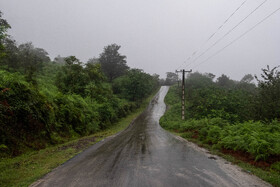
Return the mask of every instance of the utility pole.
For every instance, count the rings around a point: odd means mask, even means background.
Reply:
[[[176,73],[182,73],[182,120],[185,120],[185,74],[186,72],[189,73],[193,71],[191,70],[189,71],[185,71],[185,69],[183,69],[179,71],[176,70]]]

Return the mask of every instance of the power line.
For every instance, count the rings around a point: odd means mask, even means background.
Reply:
[[[210,50],[226,37],[228,35],[233,31],[242,23],[247,19],[262,6],[269,0],[266,0],[264,1],[260,4],[252,11],[245,17],[232,28],[219,39],[217,41],[204,51],[197,57],[191,62],[185,66],[185,68],[187,67],[198,60],[198,59]]]
[[[200,63],[193,67],[195,68],[206,62],[212,58],[217,55],[230,46],[240,39],[254,29],[259,25],[265,21],[270,17],[280,10],[280,8],[277,9],[267,16],[252,27],[238,37],[231,42],[215,53]]]
[[[192,53],[193,54],[189,56],[186,61],[183,62],[182,65],[179,66],[176,70],[180,69],[183,65],[193,57],[204,45],[208,43],[210,39],[211,39],[217,34],[219,30],[221,30],[224,26],[233,16],[248,0],[244,0],[246,1],[243,1],[239,7],[237,7],[237,9],[221,24],[223,25],[220,25],[214,33],[210,35],[208,39],[205,41],[201,47]]]
[[[231,17],[233,17],[234,14],[248,1],[246,0],[230,15],[218,29],[211,35],[203,45],[203,46],[211,39],[216,35],[219,30],[223,28],[225,24],[229,21]],[[195,54],[197,52],[196,50]]]

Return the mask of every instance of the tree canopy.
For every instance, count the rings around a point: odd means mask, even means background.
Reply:
[[[280,119],[280,72],[276,69],[280,67],[280,66],[272,68],[272,70],[268,65],[267,68],[262,69],[263,73],[261,75],[262,79],[259,79],[256,75],[255,78],[257,79],[258,83],[259,94],[258,97],[258,106],[257,104],[258,111],[257,112],[259,119],[263,120]]]
[[[146,73],[142,70],[138,69],[130,69],[127,74],[118,78],[113,81],[113,89],[114,93],[118,94],[122,97],[131,101],[135,101],[139,102],[140,101],[152,92],[158,85],[158,81],[157,77],[154,77]]]
[[[6,20],[2,18],[2,13],[0,10],[0,58],[4,55],[3,48],[4,50],[3,41],[7,36],[7,33],[6,33],[9,28],[11,28],[11,27]]]
[[[171,72],[167,72],[166,75],[167,75],[165,83],[167,85],[171,85],[175,84],[178,80],[178,75],[175,73]]]
[[[101,65],[101,68],[104,73],[107,77],[110,82],[114,81],[112,80],[120,76],[125,74],[125,73],[129,68],[126,63],[126,56],[120,54],[119,52],[120,46],[116,44],[112,44],[105,47],[103,52],[100,54],[99,61]]]

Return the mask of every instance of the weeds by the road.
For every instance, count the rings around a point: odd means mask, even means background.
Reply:
[[[106,130],[98,132],[92,135],[74,140],[60,145],[49,147],[45,149],[38,151],[29,152],[14,158],[2,158],[0,161],[0,186],[4,187],[5,186],[27,186],[29,185],[49,172],[53,169],[60,165],[92,145],[105,138],[123,130],[130,124],[132,120],[138,116],[146,107],[152,97],[151,95],[149,98],[144,101],[140,108],[131,114],[121,120],[113,126]]]

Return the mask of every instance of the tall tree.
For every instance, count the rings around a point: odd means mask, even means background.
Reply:
[[[235,82],[232,80],[227,76],[223,74],[219,77],[218,76],[216,83],[217,81],[217,85],[218,85],[225,88],[233,88],[235,86]]]
[[[101,67],[101,68],[104,73],[108,78],[110,82],[116,78],[125,74],[125,73],[129,68],[126,63],[126,56],[120,54],[119,52],[120,46],[116,44],[112,44],[105,47],[103,53],[100,54],[99,63],[100,61]]]
[[[82,64],[82,62],[74,56],[70,56],[65,58],[65,64],[62,68],[62,72],[58,72],[56,80],[56,84],[60,91],[64,93],[74,93],[79,94],[83,96],[85,96],[85,89],[87,82],[87,76],[84,71]]]
[[[50,57],[49,59],[48,54],[44,49],[40,48],[35,48],[31,42],[27,42],[29,43],[26,43],[19,45],[18,49],[19,51],[19,57],[21,66],[24,70],[24,72],[26,75],[26,77],[27,81],[32,83],[36,84],[34,77],[38,71],[42,70],[44,61],[45,62],[49,62],[50,61]]]
[[[167,75],[165,83],[167,85],[171,85],[175,84],[178,80],[178,75],[175,73],[171,72],[167,72],[166,75]]]
[[[150,94],[155,89],[156,89],[158,82],[154,77],[144,72],[140,69],[130,69],[127,74],[118,78],[113,81],[113,89],[114,93],[119,94],[121,98],[122,97],[131,101],[140,101]]]
[[[54,62],[56,62],[56,63],[61,65],[65,65],[65,57],[61,57],[59,54],[58,56],[54,58]]]
[[[6,20],[2,18],[2,13],[0,10],[0,59],[5,54],[3,50],[4,50],[4,46],[3,42],[5,41],[3,41],[7,36],[7,31],[10,27],[11,28],[7,21]]]
[[[44,49],[40,48],[35,48],[31,42],[27,42],[29,43],[26,43],[19,45],[18,50],[19,48],[19,55],[21,60],[21,64],[25,71],[26,72],[30,70],[31,69],[35,69],[36,71],[41,69],[43,65],[43,62],[48,62],[50,61],[50,57],[49,59],[48,54]]]
[[[198,72],[194,72],[187,75],[187,79],[185,80],[186,88],[189,89],[204,88],[208,87],[213,86],[213,79],[215,76],[215,75],[210,73],[202,74]]]
[[[236,87],[236,88],[244,91],[251,94],[257,94],[257,91],[256,86],[253,81],[254,79],[254,78],[251,74],[247,74],[238,82],[237,83],[235,87]]]
[[[105,79],[105,78],[101,71],[101,67],[99,63],[96,63],[88,62],[85,67],[84,70],[87,76],[87,84],[85,89],[86,95],[90,96],[91,99],[95,98],[96,100],[100,101],[104,101],[104,100],[110,91],[107,88],[103,83],[103,82]]]
[[[272,68],[271,70],[269,66],[267,66],[267,69],[262,69],[263,73],[261,76],[263,80],[258,79],[257,75],[255,78],[257,79],[258,83],[259,95],[257,100],[258,102],[258,117],[263,120],[267,120],[280,119],[280,72],[276,69],[280,67],[280,66]]]
[[[6,66],[7,70],[14,70],[19,68],[20,66],[19,52],[18,48],[16,44],[16,41],[8,37],[3,40],[4,50],[5,55],[0,58],[0,65],[2,66]]]

